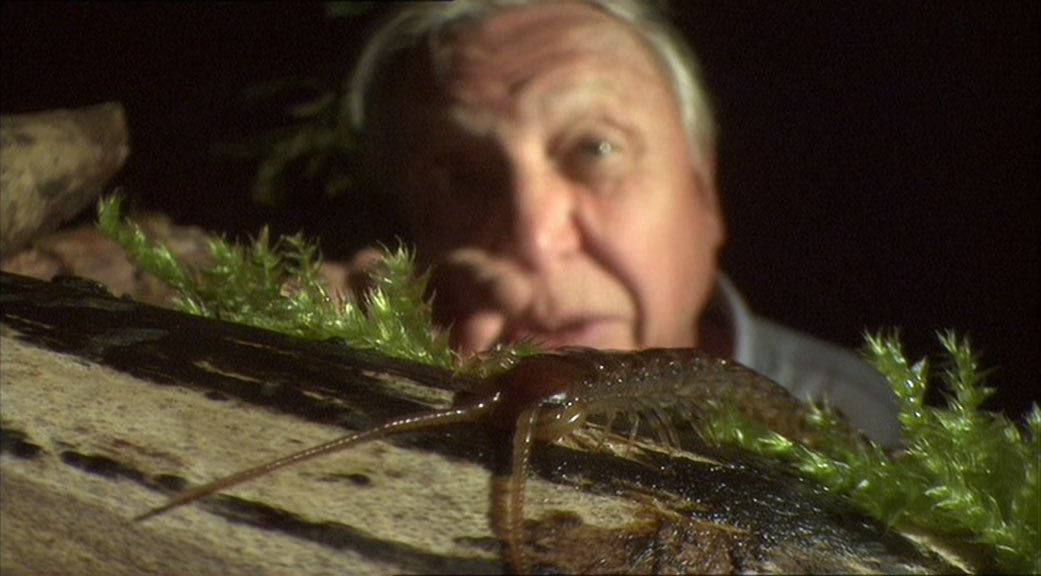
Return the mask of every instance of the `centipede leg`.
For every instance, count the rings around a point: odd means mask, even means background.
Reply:
[[[617,411],[612,411],[608,417],[603,428],[603,433],[594,448],[595,451],[600,451],[603,447],[608,437],[611,433],[614,423],[618,415]]]
[[[510,565],[510,569],[517,573],[527,572],[527,562],[524,545],[524,510],[525,484],[527,477],[529,458],[538,411],[537,405],[521,412],[516,422],[511,445],[510,462],[508,474],[496,477],[493,482],[492,526],[504,547],[504,558]]]
[[[640,423],[640,415],[638,412],[633,415],[631,420],[632,424],[627,440],[626,448],[624,454],[628,455],[635,441],[636,436],[638,432]]]
[[[649,419],[654,425],[656,433],[661,444],[668,447],[671,453],[680,447],[680,442],[671,418],[667,412],[659,408],[653,408],[649,414]]]

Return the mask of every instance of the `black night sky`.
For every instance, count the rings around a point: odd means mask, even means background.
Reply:
[[[912,356],[938,353],[935,331],[950,328],[969,334],[1000,393],[992,406],[1017,415],[1040,398],[1041,342],[1039,267],[1041,248],[1041,65],[1041,4],[1035,0],[979,2],[700,0],[674,3],[679,23],[700,53],[721,126],[719,179],[730,230],[722,262],[757,312],[838,343],[856,348],[864,329],[899,326]],[[350,231],[362,225],[346,213],[337,216],[319,195],[281,210],[257,208],[248,200],[254,165],[213,157],[211,144],[257,134],[283,122],[283,106],[247,104],[242,92],[253,85],[290,76],[317,77],[333,86],[345,75],[369,24],[368,17],[327,18],[320,3],[30,3],[2,2],[1,112],[8,114],[120,100],[128,110],[133,152],[117,183],[143,207],[165,211],[177,221],[235,234],[254,232],[266,221],[279,231],[320,233],[328,256],[342,256],[328,230]]]

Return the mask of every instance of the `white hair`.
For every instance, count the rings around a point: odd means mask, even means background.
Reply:
[[[431,72],[438,78],[451,51],[446,48],[446,35],[456,26],[481,20],[507,8],[539,4],[547,0],[455,0],[451,2],[415,2],[399,7],[368,42],[359,59],[348,85],[346,110],[353,128],[364,131],[368,117],[372,117],[373,93],[386,78],[378,78],[379,74],[406,51],[419,50],[430,58],[434,68]],[[716,129],[707,94],[702,84],[699,66],[692,50],[663,14],[658,6],[646,0],[572,0],[595,7],[629,25],[648,46],[663,66],[679,104],[693,161],[708,172],[712,169],[705,161],[711,157],[716,135]]]

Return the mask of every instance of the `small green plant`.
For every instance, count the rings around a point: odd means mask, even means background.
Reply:
[[[1041,490],[1038,485],[1041,466],[1041,412],[1035,404],[1022,429],[1002,414],[981,410],[981,405],[995,391],[983,385],[985,373],[979,370],[968,341],[950,332],[938,336],[947,355],[939,378],[949,392],[946,408],[925,405],[924,396],[931,379],[930,363],[925,358],[912,365],[905,356],[895,333],[867,335],[866,358],[888,379],[899,398],[903,448],[892,454],[865,439],[853,442],[839,429],[831,411],[816,406],[810,413],[810,424],[822,433],[823,443],[812,449],[777,434],[730,419],[709,424],[718,440],[737,444],[756,453],[788,460],[801,474],[848,498],[855,507],[897,529],[922,535],[956,550],[966,548],[974,568],[1020,573],[1041,571]]]
[[[339,83],[310,76],[279,78],[250,87],[244,94],[245,101],[253,104],[270,103],[293,98],[293,103],[286,107],[283,120],[288,124],[280,128],[265,131],[235,142],[214,143],[210,151],[218,156],[259,161],[253,187],[253,200],[260,204],[273,205],[284,204],[290,191],[299,188],[299,179],[309,183],[320,183],[328,197],[337,197],[350,191],[354,183],[350,160],[355,153],[356,136],[349,120],[346,103],[346,88]],[[331,0],[324,3],[325,16],[331,20],[350,21],[371,16],[379,8],[380,2],[352,0]]]
[[[344,114],[341,92],[315,78],[285,78],[252,87],[246,91],[245,98],[252,102],[272,101],[281,96],[302,91],[310,96],[289,106],[285,112],[289,125],[274,129],[233,142],[221,142],[211,145],[211,152],[219,157],[258,161],[258,165],[253,185],[253,200],[259,204],[275,205],[284,203],[289,190],[297,184],[296,176],[307,182],[321,183],[327,197],[336,197],[350,190],[353,181],[346,162],[354,152],[354,135]]]
[[[413,255],[406,249],[387,250],[374,273],[374,287],[367,295],[364,307],[344,298],[332,298],[321,280],[320,255],[316,246],[298,235],[284,237],[272,243],[266,228],[247,246],[236,245],[222,238],[212,238],[209,247],[213,264],[205,270],[188,271],[178,262],[167,247],[151,242],[137,224],[122,218],[120,198],[112,197],[100,201],[98,208],[98,227],[121,245],[143,270],[163,280],[179,292],[177,307],[188,313],[254,326],[310,339],[340,339],[355,347],[377,349],[384,354],[448,368],[453,366],[454,358],[444,334],[434,329],[429,302],[424,299],[426,276],[414,276]]]

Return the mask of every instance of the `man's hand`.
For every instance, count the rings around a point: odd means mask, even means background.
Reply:
[[[453,347],[464,357],[491,347],[500,339],[507,324],[530,307],[534,291],[530,280],[517,265],[508,260],[497,258],[483,250],[475,248],[462,248],[451,252],[434,266],[430,285],[434,298],[434,317],[439,324],[450,328],[450,340]]]
[[[371,247],[362,249],[354,255],[348,263],[336,262],[323,262],[320,267],[329,295],[341,306],[347,300],[363,306],[363,294],[372,287],[372,279],[371,275],[374,268],[383,259],[383,254],[377,249]]]

